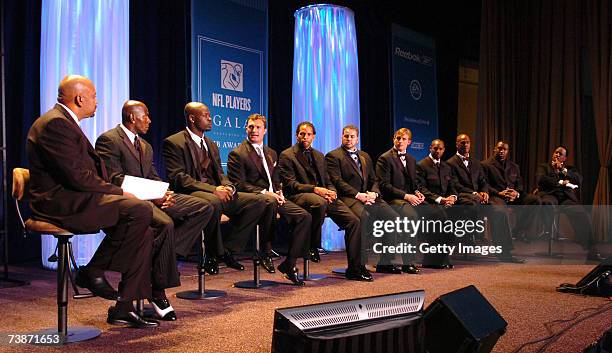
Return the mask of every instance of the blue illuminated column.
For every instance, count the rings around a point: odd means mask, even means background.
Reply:
[[[97,89],[98,109],[94,118],[82,120],[81,127],[93,145],[97,136],[113,127],[120,122],[123,102],[129,98],[129,0],[43,0],[41,22],[41,58],[40,62],[41,98],[41,112],[46,112],[56,103],[58,83],[67,74],[77,74],[87,76],[92,80]],[[77,236],[73,238],[73,248],[78,265],[87,264],[104,236],[103,232],[96,235]],[[48,263],[47,258],[55,249],[55,239],[50,236],[42,236],[42,259],[44,267],[55,268],[57,263]]]
[[[294,62],[292,100],[292,116],[293,132],[300,121],[310,121],[315,125],[317,133],[313,147],[325,153],[340,146],[342,127],[348,124],[359,126],[360,117],[359,102],[359,86],[357,48],[357,43],[353,12],[347,8],[333,5],[319,4],[305,7],[295,11]],[[328,250],[339,250],[344,248],[343,234],[337,230],[337,226],[327,219],[323,229],[322,246]]]

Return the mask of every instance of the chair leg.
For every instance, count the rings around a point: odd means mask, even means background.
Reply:
[[[273,281],[261,280],[260,277],[260,251],[260,228],[257,224],[255,235],[255,252],[253,256],[253,267],[254,265],[253,274],[253,281],[242,281],[234,283],[234,287],[238,288],[249,289],[255,289],[274,286],[278,285],[278,283]]]
[[[215,299],[216,298],[224,297],[228,294],[224,291],[216,290],[206,290],[205,285],[205,271],[203,267],[203,258],[205,255],[205,243],[204,245],[205,235],[203,231],[201,233],[201,247],[198,253],[198,289],[194,290],[178,292],[176,295],[177,298],[191,300]]]
[[[99,329],[90,327],[68,327],[68,290],[69,262],[68,251],[69,253],[70,236],[56,236],[58,243],[58,252],[59,256],[58,261],[57,276],[57,327],[52,329],[47,329],[33,333],[35,336],[50,335],[52,342],[36,342],[32,344],[61,344],[77,342],[91,339],[99,336],[101,332]],[[57,342],[54,338],[57,337]]]

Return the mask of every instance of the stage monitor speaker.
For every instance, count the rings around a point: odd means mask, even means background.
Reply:
[[[579,294],[595,296],[608,297],[612,296],[612,256],[598,265],[585,276],[577,283],[575,285],[564,283],[557,287],[557,291],[562,292]]]
[[[473,285],[439,296],[425,311],[423,316],[425,324],[425,348],[428,353],[485,353],[490,352],[498,340],[506,331],[507,323],[494,308]]]
[[[422,317],[422,311],[424,300],[424,290],[408,292],[296,307],[277,309],[275,313],[272,347],[272,353],[377,353],[409,352],[424,353],[424,327]]]

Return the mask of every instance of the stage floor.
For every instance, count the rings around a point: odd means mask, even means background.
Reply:
[[[557,293],[554,287],[563,282],[575,283],[596,266],[580,261],[580,249],[568,244],[564,248],[570,258],[562,261],[526,256],[527,264],[502,264],[493,258],[477,257],[470,261],[454,258],[455,270],[425,270],[419,275],[386,275],[374,274],[375,281],[371,283],[349,281],[331,274],[331,269],[345,265],[344,253],[331,253],[322,257],[322,264],[311,264],[311,273],[322,273],[331,275],[326,279],[308,283],[303,287],[290,286],[279,274],[268,274],[262,271],[262,279],[278,281],[280,285],[266,289],[252,290],[232,288],[233,282],[252,278],[252,264],[248,261],[242,261],[247,271],[239,272],[223,268],[218,276],[206,276],[207,288],[228,291],[225,298],[202,301],[189,301],[176,298],[174,294],[178,291],[197,288],[196,264],[180,262],[183,286],[169,290],[168,294],[179,318],[175,323],[163,322],[159,328],[148,330],[120,328],[106,324],[106,312],[111,302],[98,298],[69,301],[69,324],[77,326],[95,326],[103,332],[97,339],[61,347],[0,346],[2,352],[26,351],[75,352],[149,352],[153,351],[176,352],[270,352],[274,312],[275,308],[309,304],[420,289],[426,290],[426,307],[441,294],[472,284],[476,286],[508,322],[508,331],[498,342],[492,352],[513,352],[524,343],[549,336],[575,324],[563,333],[547,348],[546,352],[580,352],[612,326],[612,303],[609,299]],[[10,266],[11,277],[31,281],[29,286],[0,289],[0,332],[25,333],[56,326],[55,272],[39,269],[36,264],[29,266]],[[517,254],[531,254],[536,247],[545,248],[545,243],[526,244],[517,242]],[[535,352],[541,347],[542,343],[525,347],[519,352]],[[118,279],[117,274],[108,274],[114,285]],[[584,319],[605,306],[608,310]],[[568,322],[555,321],[573,319]]]

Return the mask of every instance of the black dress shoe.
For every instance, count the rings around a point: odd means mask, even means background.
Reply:
[[[154,299],[149,299],[149,301],[153,307],[156,318],[166,321],[176,321],[177,319],[175,312],[173,308],[167,299],[160,299],[152,298]]]
[[[107,323],[114,325],[130,326],[136,328],[153,328],[159,326],[159,322],[155,320],[146,320],[133,311],[126,313],[122,313],[117,311],[113,305],[108,310]]]
[[[271,257],[269,256],[265,256],[261,258],[261,266],[269,273],[275,273],[275,270],[273,261]]]
[[[396,274],[401,274],[402,272],[401,268],[398,267],[394,265],[377,265],[376,268],[376,273]]]
[[[76,284],[80,287],[88,289],[91,293],[102,298],[109,300],[117,300],[119,296],[118,292],[113,288],[103,275],[101,276],[93,276],[89,275],[87,268],[81,267],[79,269],[75,279]]]
[[[402,271],[402,272],[410,274],[418,274],[420,273],[420,269],[414,264],[410,263],[412,264],[402,265],[401,269]]]
[[[284,274],[286,279],[290,280],[293,284],[297,286],[302,286],[306,284],[303,281],[299,279],[298,275],[298,271],[297,267],[289,267],[285,261],[278,266],[279,273],[280,272]]]
[[[601,254],[595,251],[593,251],[588,253],[586,259],[590,261],[593,261],[602,262],[606,260],[605,258],[601,256]]]
[[[438,269],[453,269],[454,267],[454,265],[450,264],[431,264],[427,265],[422,265],[423,268]]]
[[[221,257],[221,261],[225,263],[228,267],[241,271],[245,269],[243,265],[238,262],[231,254],[227,253]]]
[[[320,256],[319,252],[317,248],[314,248],[309,250],[309,259],[314,262],[317,263],[321,262],[320,261]]]
[[[203,262],[202,267],[205,271],[207,273],[210,275],[215,275],[219,273],[219,266],[216,257],[207,254],[203,256]]]
[[[345,275],[348,280],[363,281],[371,281],[373,280],[372,276],[369,272],[365,267],[359,267],[357,268],[348,268],[345,273]]]

